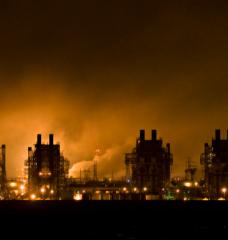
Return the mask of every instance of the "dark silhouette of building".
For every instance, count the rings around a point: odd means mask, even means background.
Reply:
[[[5,195],[6,185],[6,146],[4,145],[2,145],[0,149],[0,177],[0,188],[2,195]]]
[[[157,139],[157,131],[152,129],[152,135],[150,140],[145,140],[145,131],[140,129],[140,136],[136,142],[136,146],[131,153],[127,153],[125,156],[126,172],[127,182],[130,183],[138,188],[142,191],[145,189],[152,194],[156,195],[160,194],[162,189],[169,183],[170,179],[170,168],[173,161],[172,155],[170,151],[170,144],[168,143],[165,148],[161,139]]]
[[[189,159],[188,158],[186,167],[185,172],[185,180],[192,182],[195,181],[195,177],[197,169],[196,165]]]
[[[60,144],[54,144],[53,134],[49,134],[49,144],[41,144],[41,136],[39,133],[37,136],[37,143],[35,144],[35,148],[34,152],[30,146],[28,149],[28,159],[27,163],[28,167],[28,189],[30,194],[32,193],[42,198],[61,199],[61,194],[63,190],[69,167],[69,163],[60,153]]]
[[[228,185],[228,129],[227,132],[227,139],[221,139],[220,129],[216,129],[215,132],[215,138],[212,139],[212,144],[205,143],[204,148],[204,153],[201,154],[201,164],[203,165],[204,169],[204,178],[207,191],[210,198],[215,199],[221,197],[222,197],[226,198],[226,194]]]

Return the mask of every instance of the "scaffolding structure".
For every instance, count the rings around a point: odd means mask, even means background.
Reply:
[[[101,151],[98,147],[95,151],[95,156],[93,162],[93,179],[94,181],[98,181],[98,162],[100,158],[101,152]]]
[[[125,158],[126,174],[126,179],[127,183],[132,183],[132,168],[133,170],[136,166],[137,156],[136,149],[135,147],[132,151],[132,153],[127,153],[125,154]]]
[[[212,139],[212,144],[205,143],[204,147],[204,151],[201,155],[200,161],[204,171],[204,178],[206,187],[208,194],[211,199],[217,199],[225,194],[222,191],[222,189],[226,189],[228,185],[228,129],[227,132],[227,139],[221,139],[220,130],[221,129],[216,129],[215,132],[215,138]]]
[[[195,179],[195,177],[197,169],[196,164],[193,163],[195,162],[192,162],[190,158],[187,161],[185,172],[185,178],[188,182],[189,181],[193,182]]]
[[[69,166],[69,161],[64,158],[60,153],[60,144],[54,144],[54,139],[53,134],[49,134],[49,144],[41,144],[41,134],[37,134],[37,143],[35,144],[35,148],[34,152],[30,146],[28,149],[28,161],[27,159],[26,164],[28,175],[28,192],[34,194],[39,195],[43,198],[59,199],[61,198],[61,194],[64,188],[65,183],[68,176]]]

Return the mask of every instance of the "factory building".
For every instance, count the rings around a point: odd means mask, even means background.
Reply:
[[[143,189],[147,189],[153,195],[161,196],[162,189],[168,185],[170,181],[170,172],[173,159],[172,155],[170,151],[170,145],[168,142],[164,148],[162,139],[157,139],[157,131],[152,129],[150,141],[145,139],[145,131],[140,129],[140,137],[136,141],[136,146],[131,153],[128,153],[125,155],[126,173],[127,182],[138,188],[143,193]]]
[[[215,138],[212,139],[212,142],[210,146],[207,142],[204,146],[204,151],[201,155],[201,163],[203,167],[205,184],[208,195],[211,199],[226,198],[227,191],[228,185],[228,129],[227,132],[227,138],[225,139],[221,139],[221,136],[220,129],[216,129],[215,132]]]
[[[30,146],[28,149],[28,159],[26,163],[27,167],[28,175],[28,191],[33,198],[40,196],[41,199],[61,199],[61,196],[68,173],[69,166],[69,162],[60,154],[60,144],[54,144],[54,139],[53,134],[49,134],[49,144],[42,144],[41,140],[41,136],[39,133],[37,136],[37,143],[35,144],[35,148],[34,152]]]

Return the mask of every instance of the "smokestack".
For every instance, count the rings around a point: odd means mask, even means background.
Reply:
[[[1,148],[2,150],[2,159],[4,162],[5,165],[5,158],[6,150],[6,146],[4,143]]]
[[[37,145],[41,145],[41,134],[37,134]]]
[[[143,141],[145,140],[145,130],[140,130],[140,140]]]
[[[49,145],[53,145],[54,141],[54,137],[53,134],[49,134]]]
[[[220,129],[216,129],[215,132],[215,138],[218,142],[219,141],[221,136],[220,133]]]
[[[154,142],[157,138],[157,131],[156,130],[152,130],[152,140],[154,140]]]
[[[2,150],[2,160],[5,161],[6,147],[6,145],[4,143],[1,148]]]
[[[28,160],[31,160],[32,154],[33,156],[32,148],[33,147],[28,147]]]
[[[209,145],[210,144],[206,143],[204,145],[205,153],[208,151]]]
[[[168,143],[166,144],[167,150],[167,152],[170,153],[170,143]]]
[[[6,179],[6,146],[4,143],[1,148],[2,152],[2,173],[3,181],[7,180]]]

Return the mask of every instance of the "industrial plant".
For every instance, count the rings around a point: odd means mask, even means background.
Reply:
[[[204,151],[201,155],[201,163],[203,167],[204,171],[204,174],[205,186],[208,196],[212,199],[218,199],[219,197],[226,198],[226,195],[228,183],[228,129],[227,132],[227,138],[225,139],[221,139],[221,136],[220,129],[216,129],[215,134],[215,138],[212,139],[212,143],[211,144],[205,143],[204,147]]]
[[[64,157],[61,152],[60,145],[55,143],[53,134],[49,134],[49,143],[43,144],[41,134],[37,134],[37,139],[34,148],[28,146],[28,156],[24,163],[24,176],[19,178],[9,179],[6,173],[6,146],[3,144],[0,149],[0,200],[108,200],[214,200],[227,200],[228,180],[228,139],[221,139],[220,129],[215,129],[215,135],[211,144],[205,143],[203,152],[200,157],[200,163],[202,167],[202,176],[197,178],[196,174],[198,170],[197,164],[188,158],[184,176],[171,176],[171,172],[173,161],[173,156],[170,143],[163,144],[163,140],[157,136],[157,130],[151,130],[151,135],[150,139],[145,139],[145,130],[141,129],[136,140],[136,144],[132,151],[125,154],[124,164],[125,162],[126,173],[124,178],[120,179],[106,178],[100,179],[97,174],[98,168],[97,162],[99,158],[100,150],[95,151],[95,157],[90,169],[80,170],[80,178],[69,177],[70,161]]]
[[[127,182],[136,187],[141,191],[145,189],[153,195],[157,196],[161,196],[161,190],[168,186],[170,181],[170,168],[173,162],[173,158],[170,149],[170,145],[168,142],[164,148],[163,143],[161,139],[157,139],[157,131],[152,129],[150,141],[145,139],[145,131],[141,129],[140,136],[136,142],[136,146],[131,153],[127,153],[125,156],[126,170],[126,174]]]
[[[28,158],[25,163],[25,166],[27,166],[28,180],[28,192],[32,193],[32,196],[40,195],[43,198],[60,199],[62,193],[66,184],[66,180],[68,176],[69,165],[69,161],[66,160],[60,153],[60,144],[54,144],[54,138],[53,134],[49,134],[49,144],[41,144],[41,135],[38,133],[36,142],[34,152],[30,146],[28,149]]]

